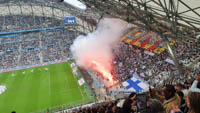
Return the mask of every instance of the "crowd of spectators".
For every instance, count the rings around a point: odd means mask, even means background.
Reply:
[[[62,21],[60,21],[54,18],[44,16],[26,15],[6,15],[8,16],[4,15],[6,16],[0,16],[0,32],[6,32],[16,30],[25,30],[29,29],[40,28],[41,26],[46,27],[60,26],[62,23]]]
[[[45,62],[49,62],[59,60],[64,60],[70,56],[68,55],[71,55],[69,51],[70,46],[72,43],[74,38],[73,34],[70,36],[64,36],[64,30],[59,30],[61,31],[44,32],[40,33],[32,33],[30,34],[17,37],[11,37],[4,39],[4,38],[0,40],[1,41],[0,46],[0,69],[7,69],[16,68],[16,66],[26,66],[31,65],[42,64]]]
[[[57,60],[61,60],[68,57],[70,54],[64,50],[69,48],[73,38],[75,37],[73,32],[68,31],[68,30],[63,29],[61,30],[56,30],[48,32],[36,32],[25,34],[19,35],[14,35],[10,34],[6,35],[2,35],[0,39],[0,70],[12,69],[18,67],[30,65],[43,64],[41,63],[48,62]],[[14,32],[22,30],[28,30],[41,28],[45,28],[59,26],[63,25],[62,21],[58,20],[55,18],[41,16],[21,15],[3,15],[5,16],[0,16],[0,32]],[[71,32],[71,35],[64,35],[66,34],[70,34]]]
[[[172,85],[173,84],[167,84],[162,88],[157,88],[151,89],[147,92],[141,94],[131,93],[128,97],[111,101],[108,101],[100,103],[90,105],[69,110],[63,111],[60,113],[139,113],[190,113],[200,113],[200,109],[199,105],[200,99],[200,75],[198,75],[194,81],[189,83],[190,82],[185,81],[185,85],[180,84],[176,84]],[[142,97],[139,95],[143,95],[144,98],[140,98]]]
[[[175,76],[176,78],[176,82],[183,82],[186,76],[192,78],[197,75],[200,72],[199,67],[200,69],[200,64],[194,65],[189,69],[186,68],[187,64],[192,63],[198,58],[200,57],[200,48],[197,43],[191,43],[190,47],[191,46],[196,49],[187,49],[190,48],[186,45],[189,43],[181,43],[177,42],[173,48],[174,48],[175,52],[174,52],[179,60],[180,64],[183,68],[183,71],[185,71],[185,75],[181,76],[177,76],[178,74],[177,68],[175,67],[176,66],[165,61],[167,58],[171,58],[167,50],[160,54],[156,54],[153,56],[150,55],[145,53],[146,50],[136,46],[122,42],[120,42],[120,44],[119,51],[114,52],[115,56],[113,63],[114,70],[114,74],[119,81],[121,82],[126,80],[133,76],[134,71],[135,72],[139,73],[139,76],[149,83],[154,86],[157,85],[162,85],[166,83],[173,82]],[[177,48],[175,47],[180,46],[184,48]],[[183,52],[178,52],[180,51],[185,51]]]
[[[70,56],[69,48],[77,34],[76,32],[70,31],[64,29],[64,30],[48,32],[32,33],[21,36],[15,37],[2,38],[0,41],[0,60],[0,69],[13,68],[17,66],[40,64],[46,62],[58,60],[62,60]],[[157,54],[153,56],[146,54],[144,49],[122,42],[120,42],[119,51],[114,52],[113,71],[117,79],[121,82],[126,80],[132,76],[135,71],[145,80],[153,85],[157,84],[159,85],[168,81],[172,82],[178,73],[175,66],[164,61],[167,58],[171,58],[167,51],[165,51],[157,56]],[[0,19],[1,24],[4,26],[16,25],[14,26],[21,27],[16,30],[37,28],[37,25],[49,27],[53,26],[57,26],[62,23],[54,18],[47,17],[33,16],[22,16],[16,15],[14,16],[3,16]],[[180,64],[183,66],[190,66],[195,60],[199,58],[200,54],[200,48],[198,42],[193,41],[189,40],[185,40],[181,42],[176,42],[173,48],[174,52],[179,60]],[[197,63],[197,65],[190,68],[187,74],[191,77],[195,76],[199,71],[198,69],[200,64]],[[157,36],[153,31],[146,36],[152,37]],[[179,76],[178,80],[176,79],[177,82],[183,81],[185,76],[181,77]],[[141,33],[146,33],[147,31],[145,30]],[[2,28],[2,30],[6,31],[7,30]],[[172,80],[168,80],[172,78]]]
[[[122,82],[132,77],[133,73],[135,72],[139,73],[139,76],[151,85],[155,87],[160,86],[165,86],[166,90],[153,90],[147,93],[148,99],[147,105],[149,109],[147,110],[154,111],[151,113],[156,113],[156,106],[161,106],[157,108],[160,108],[159,112],[162,113],[166,110],[166,113],[170,113],[173,107],[167,108],[168,104],[165,100],[170,103],[170,100],[174,98],[179,98],[183,101],[186,96],[186,101],[188,105],[188,108],[185,106],[192,113],[200,113],[196,103],[199,98],[199,93],[194,92],[190,91],[188,95],[178,91],[174,89],[174,86],[165,84],[169,84],[177,85],[176,88],[181,87],[187,88],[191,85],[192,81],[200,72],[199,68],[200,68],[199,64],[191,67],[191,65],[194,61],[200,57],[200,46],[197,42],[189,40],[185,40],[181,42],[176,42],[173,48],[181,66],[184,67],[185,75],[181,76],[177,76],[178,72],[175,66],[172,64],[165,62],[165,58],[170,58],[170,56],[166,50],[160,54],[156,54],[152,56],[148,54],[146,54],[144,49],[122,42],[120,42],[119,50],[114,52],[113,68],[113,72],[117,79]],[[2,70],[14,68],[18,66],[25,66],[38,64],[42,64],[48,62],[59,60],[63,60],[71,56],[69,49],[74,39],[78,34],[73,31],[69,31],[65,29],[61,30],[58,30],[46,32],[37,32],[33,33],[25,34],[21,36],[4,38],[0,39],[0,69]],[[0,28],[0,32],[3,32],[13,30],[20,30],[38,28],[38,26],[44,26],[48,27],[61,25],[56,19],[54,24],[52,22],[52,18],[44,17],[39,17],[35,16],[34,19],[29,16],[15,16],[15,18],[3,16],[0,20],[1,27]],[[133,94],[126,99],[125,98],[124,104],[120,106],[118,100],[97,104],[89,108],[78,109],[72,112],[76,112],[95,113],[97,112],[102,113],[123,113],[134,112],[134,108],[131,107],[136,105],[135,100],[137,97],[137,95]],[[174,109],[178,107],[183,113],[185,109],[180,108],[180,104],[175,103]],[[183,66],[190,66],[189,69]],[[92,82],[91,79],[87,81]],[[156,34],[152,34],[153,37]],[[195,97],[197,100],[194,100]],[[188,77],[187,79],[184,77]],[[164,95],[169,94],[171,95]]]
[[[184,41],[176,43],[175,44],[173,47],[174,52],[179,54],[177,54],[178,59],[180,59],[183,64],[188,66],[189,65],[194,62],[198,57],[199,59],[200,53],[200,47],[199,42],[196,42],[188,39],[184,39]]]
[[[42,64],[46,62],[58,61],[59,60],[64,60],[69,57],[70,57],[71,53],[69,51],[70,46],[73,42],[74,39],[78,33],[76,32],[65,29],[62,29],[58,30],[54,30],[43,32],[36,32],[25,34],[23,34],[19,36],[13,36],[9,35],[5,38],[0,38],[0,71],[14,69],[18,67],[34,65]],[[29,28],[28,28],[21,26],[21,29],[17,29],[16,31],[19,31],[23,29],[29,30],[34,28],[35,26],[30,27],[32,25],[29,23],[30,24],[23,23],[23,25],[28,25],[29,27]],[[37,20],[39,21],[43,20],[43,17],[37,17],[37,16],[31,19],[34,20],[38,25],[42,22],[37,22]],[[28,20],[32,18],[31,17],[27,16],[22,17],[18,16],[15,17],[23,19],[21,21],[24,19]],[[3,25],[8,26],[8,22],[3,21],[6,17],[4,16],[0,22],[4,22]],[[54,26],[52,27],[58,26],[58,22],[56,22],[53,25],[51,21],[51,26],[46,25],[46,27],[49,27]],[[12,18],[8,17],[10,21],[15,21]],[[52,18],[49,18],[49,21],[51,20],[53,21]],[[7,30],[3,29],[5,30],[0,30],[2,32]],[[16,30],[12,29],[12,32]],[[48,18],[47,20],[44,21],[48,21]]]
[[[150,55],[145,53],[146,50],[123,42],[120,42],[119,50],[114,52],[113,68],[114,66],[113,72],[116,77],[120,82],[120,83],[132,77],[134,72],[139,73],[139,76],[149,83],[152,86],[154,86],[154,89],[150,89],[149,91],[144,93],[147,98],[145,105],[146,105],[145,109],[139,110],[139,107],[137,98],[139,94],[132,93],[129,97],[106,102],[99,103],[86,107],[81,107],[71,110],[66,110],[65,113],[132,113],[136,112],[145,113],[200,113],[199,103],[200,99],[200,69],[199,71],[200,65],[198,64],[199,60],[195,65],[195,60],[199,58],[200,54],[199,52],[200,48],[198,42],[186,40],[182,42],[177,42],[172,47],[179,60],[180,65],[183,67],[184,74],[183,76],[179,76],[177,69],[174,65],[167,62],[165,60],[170,57],[169,52],[165,51],[160,54]],[[188,68],[186,67],[192,63],[193,63],[192,67]],[[88,83],[92,83],[91,79]]]

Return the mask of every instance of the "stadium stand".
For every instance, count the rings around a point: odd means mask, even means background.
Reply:
[[[134,44],[128,43],[122,37],[122,41],[120,42],[119,51],[113,51],[114,55],[113,66],[114,67],[113,72],[119,82],[120,86],[125,81],[132,77],[134,72],[139,73],[139,77],[141,78],[153,87],[150,91],[144,93],[147,99],[144,104],[145,108],[140,111],[142,113],[168,113],[172,112],[189,113],[200,113],[199,105],[200,97],[200,48],[200,43],[193,40],[186,39],[180,42],[178,41],[174,43],[173,47],[172,47],[178,58],[179,62],[186,72],[184,76],[175,76],[179,74],[174,64],[166,61],[166,59],[170,60],[170,56],[167,51],[163,51],[159,54],[155,54],[150,50],[148,55],[145,47],[146,43],[141,44],[137,38],[141,38],[140,41],[154,43],[157,39],[157,34],[142,28],[139,30],[140,34],[135,32],[128,36],[129,39],[135,39]],[[4,72],[9,70],[48,63],[48,62],[63,61],[67,58],[71,58],[71,54],[69,49],[74,40],[80,33],[76,31],[65,29],[62,25],[63,23],[55,18],[40,16],[18,15],[8,15],[4,16],[0,15],[0,32],[8,35],[0,35],[0,72]],[[103,102],[97,102],[87,105],[83,105],[78,107],[60,111],[60,113],[131,113],[138,112],[137,98],[139,94],[132,93],[128,96],[126,95],[122,98],[115,98],[112,100],[105,98]],[[91,78],[83,71],[83,75],[89,85],[92,86],[93,82]],[[97,89],[91,88],[95,96],[98,96],[95,91]],[[179,86],[184,87],[180,90],[177,90]],[[133,27],[126,32],[129,33]],[[174,106],[170,105],[175,102]],[[151,40],[147,39],[151,37]],[[109,94],[107,95],[111,96],[113,95]],[[54,27],[59,27],[58,29]],[[196,62],[196,64],[192,63]]]
[[[169,84],[164,86],[164,89],[152,89],[148,92],[144,93],[146,98],[145,102],[141,103],[143,104],[142,106],[138,105],[139,100],[138,99],[141,94],[132,93],[127,97],[115,100],[110,101],[106,101],[98,103],[91,104],[71,109],[65,110],[64,113],[114,113],[134,113],[138,112],[143,113],[170,113],[174,112],[179,113],[199,113],[200,111],[199,107],[200,95],[200,87],[195,85],[200,84],[200,75],[195,78],[197,79],[193,81],[195,82],[190,82],[189,85],[192,86],[188,89],[182,85],[181,84],[182,88],[180,91],[177,87],[181,85],[176,84],[176,85]],[[143,108],[139,110],[138,109],[138,108]],[[63,112],[64,111],[60,112],[58,113],[63,113]]]
[[[0,50],[1,52],[0,61],[1,61],[0,65],[1,71],[9,70],[14,68],[33,65],[60,60],[63,60],[71,55],[69,51],[69,48],[72,43],[75,36],[73,36],[73,31],[67,31],[62,29],[60,30],[51,30],[53,31],[31,33],[19,36],[9,36],[5,38],[1,38]],[[166,51],[160,54],[152,56],[145,53],[145,49],[123,42],[120,42],[120,51],[115,53],[115,57],[113,63],[114,69],[114,73],[119,81],[122,82],[128,79],[132,76],[133,72],[137,71],[137,73],[144,73],[145,76],[139,76],[153,86],[163,86],[170,82],[174,84],[180,83],[184,82],[185,78],[178,77],[176,81],[170,80],[170,75],[173,76],[177,73],[175,68],[172,64],[165,62],[165,59],[170,57]],[[176,52],[181,54],[177,54],[181,64],[187,65],[199,58],[199,50],[198,43],[187,40],[182,43],[177,42],[174,46]],[[112,112],[112,108],[114,110],[119,109],[116,105],[116,99],[115,101],[107,102],[99,104],[95,104],[91,109],[87,108],[75,110],[77,112],[82,112],[84,111],[89,112],[90,110],[96,112]],[[199,65],[195,66],[197,67],[191,69],[188,75],[193,79],[199,72]],[[16,21],[12,19],[14,18],[7,17],[3,17],[7,20],[5,25],[8,26]],[[32,21],[28,16],[23,17],[15,16],[22,21],[25,19]],[[20,26],[21,30],[23,30],[29,26]],[[36,23],[41,24],[35,19],[34,19]],[[57,26],[56,21],[55,24],[52,26]],[[39,16],[35,18],[40,18]]]
[[[0,52],[1,56],[0,57],[1,61],[0,66],[1,71],[13,69],[17,67],[27,66],[32,65],[39,64],[43,64],[44,62],[48,62],[58,60],[65,60],[63,59],[69,57],[70,53],[69,52],[69,48],[75,36],[73,31],[64,30],[64,29],[59,30],[53,29],[52,31],[44,32],[35,32],[27,34],[19,35],[4,35],[0,36],[0,42],[1,40],[0,47]],[[31,29],[36,30],[33,28],[39,28],[36,26],[31,26],[33,21],[34,22],[41,26],[42,22],[38,21],[42,19],[44,17],[38,17],[32,18],[28,16],[16,16],[16,18],[15,18],[8,16],[4,16],[0,19],[5,19],[6,21],[2,20],[1,22],[5,22],[2,27],[11,25],[17,21],[14,19],[20,19],[18,20],[23,21],[27,20],[28,23],[22,24],[18,26],[20,28],[13,29],[12,33],[13,32],[22,32],[26,31],[27,27],[30,31]],[[46,24],[47,28],[52,28],[49,26],[58,26],[59,21],[54,20],[55,23],[51,23],[51,25]],[[1,30],[2,33],[11,33],[5,30]],[[49,21],[45,17],[44,21]]]
[[[162,85],[159,83],[167,83],[164,81],[168,81],[171,82],[170,78],[170,74],[172,76],[176,75],[176,69],[174,65],[166,62],[164,60],[170,57],[167,51],[163,52],[162,54],[158,55],[157,54],[153,56],[146,54],[145,53],[145,49],[141,49],[140,47],[134,46],[121,42],[120,45],[120,52],[116,54],[116,56],[114,62],[113,61],[115,68],[115,74],[120,81],[124,81],[132,76],[133,72],[137,71],[139,73],[144,73],[144,76],[142,77],[154,86],[155,84],[160,85]],[[181,44],[177,42],[174,47],[178,57],[180,58],[180,63],[187,66],[187,65],[196,60],[198,60],[199,56],[200,56],[198,47],[194,45],[199,43],[194,42],[193,44],[187,43]],[[193,77],[195,77],[199,72],[199,64],[198,64],[193,68],[192,68],[188,76]],[[190,46],[196,47],[198,48],[191,49],[187,49],[187,44],[191,45]],[[180,82],[185,79],[184,75],[183,78],[180,77],[175,81]],[[179,48],[176,46],[182,46]],[[180,48],[182,47],[184,47],[185,48]]]

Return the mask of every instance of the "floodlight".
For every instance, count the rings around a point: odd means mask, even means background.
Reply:
[[[86,8],[86,5],[78,0],[63,0],[63,2],[68,4],[78,9],[82,10],[86,10],[87,6]]]

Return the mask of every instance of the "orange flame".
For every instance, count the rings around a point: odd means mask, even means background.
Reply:
[[[95,61],[92,61],[92,63],[96,65],[96,70],[100,72],[100,74],[101,72],[103,77],[104,75],[104,77],[109,79],[109,81],[113,82],[113,77],[112,79],[113,76],[109,71],[104,68],[104,66],[99,63]]]

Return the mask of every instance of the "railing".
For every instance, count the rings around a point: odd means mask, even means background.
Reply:
[[[90,101],[76,101],[71,103],[58,106],[56,106],[44,109],[33,112],[30,113],[55,113],[55,112],[59,113],[61,113],[59,112],[64,113],[65,110],[72,108],[79,107],[83,105],[90,104],[94,102],[93,100],[88,100]]]

